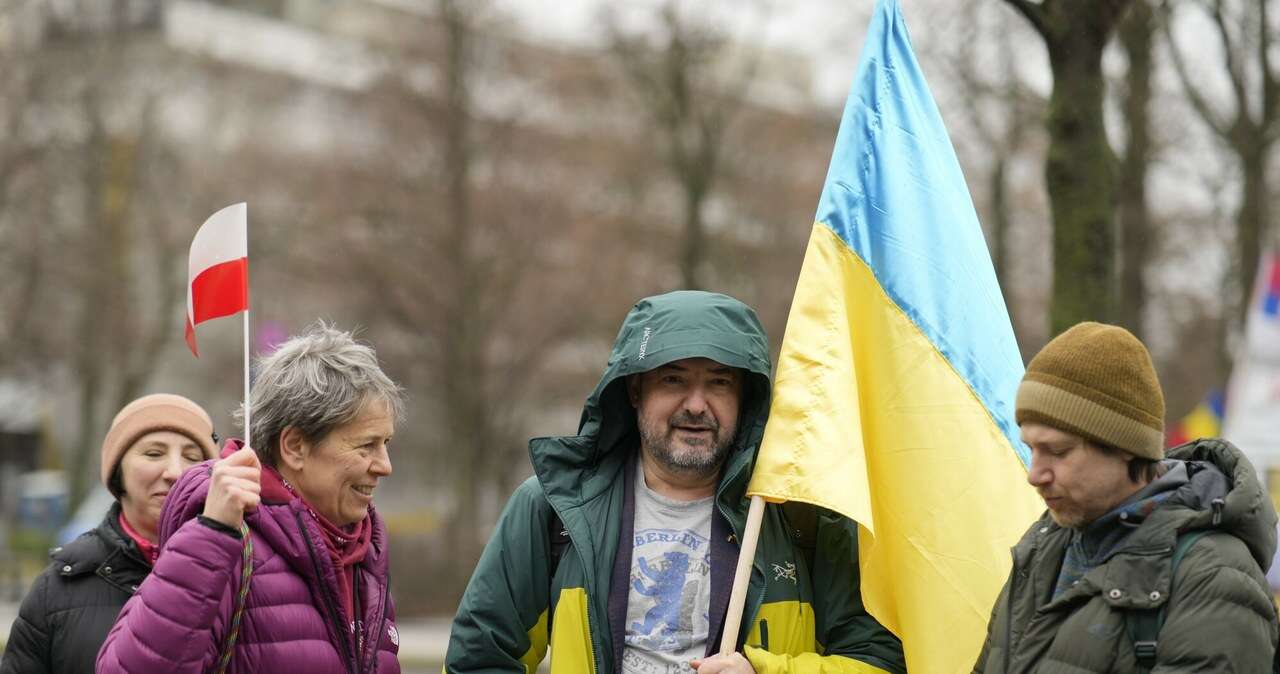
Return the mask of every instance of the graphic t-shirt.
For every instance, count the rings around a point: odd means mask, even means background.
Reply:
[[[687,661],[704,656],[709,627],[710,573],[710,536],[713,497],[688,502],[669,499],[649,489],[645,482],[642,469],[636,469],[634,534],[623,659],[623,674],[685,674],[690,671]]]

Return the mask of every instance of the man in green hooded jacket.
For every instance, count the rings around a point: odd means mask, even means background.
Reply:
[[[717,655],[747,509],[746,488],[767,415],[770,392],[768,343],[755,312],[739,301],[711,292],[679,291],[638,301],[624,321],[602,379],[586,402],[577,436],[535,439],[529,444],[535,475],[518,488],[509,501],[469,583],[454,621],[444,669],[449,674],[534,671],[550,649],[552,674],[664,673],[695,670],[702,674],[906,672],[900,641],[863,610],[859,589],[856,527],[847,519],[821,510],[812,526],[816,549],[805,551],[795,543],[802,532],[779,506],[767,506],[735,654]]]
[[[988,637],[973,671],[982,674],[1181,672],[1271,672],[1277,640],[1276,608],[1264,575],[1276,548],[1276,513],[1247,458],[1223,440],[1203,439],[1163,451],[1164,400],[1149,354],[1141,342],[1122,327],[1083,322],[1059,335],[1031,360],[1016,397],[1016,419],[1033,455],[1027,477],[1049,508],[1013,549],[1013,568],[993,611]]]

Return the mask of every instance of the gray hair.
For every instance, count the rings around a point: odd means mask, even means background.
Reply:
[[[250,444],[265,464],[277,467],[280,455],[279,441],[282,432],[289,427],[296,428],[308,442],[319,442],[335,428],[355,419],[371,400],[381,400],[387,403],[395,420],[403,417],[403,391],[380,368],[374,349],[370,346],[356,341],[352,333],[338,330],[320,321],[310,327],[306,333],[289,339],[273,353],[257,360],[258,369],[251,389],[252,411]],[[235,415],[243,431],[243,405]]]

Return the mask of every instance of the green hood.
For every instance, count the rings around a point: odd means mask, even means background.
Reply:
[[[635,412],[626,395],[625,378],[685,358],[704,357],[747,372],[736,438],[727,463],[720,491],[725,492],[731,481],[744,489],[762,435],[770,398],[770,362],[767,338],[755,312],[742,302],[721,294],[698,291],[678,291],[639,300],[625,317],[602,377],[584,406],[577,437],[537,438],[530,442],[531,462],[548,498],[559,511],[589,502],[607,490],[633,448],[638,447],[638,432]]]

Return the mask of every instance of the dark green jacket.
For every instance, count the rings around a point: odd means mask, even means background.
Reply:
[[[731,297],[683,290],[639,301],[628,315],[617,338],[602,379],[585,404],[578,436],[534,439],[529,446],[535,475],[516,490],[502,515],[467,588],[453,625],[444,670],[453,674],[488,672],[533,672],[550,645],[552,674],[618,672],[621,630],[617,618],[610,619],[611,593],[624,521],[631,521],[626,504],[626,475],[639,443],[634,410],[626,398],[625,377],[683,358],[704,357],[747,371],[736,439],[716,493],[713,529],[733,534],[723,538],[733,552],[727,564],[712,563],[712,586],[728,587],[749,501],[743,498],[768,410],[770,364],[766,337],[753,311]],[[822,513],[812,570],[793,542],[781,508],[770,505],[766,511],[742,624],[747,654],[758,672],[905,672],[900,642],[864,611],[858,589],[856,530],[849,520]],[[571,538],[557,569],[550,568],[548,525],[557,515]],[[712,608],[713,625],[723,621],[723,607]]]
[[[1117,545],[1100,565],[1087,572],[1078,584],[1050,600],[1071,530],[1059,527],[1045,514],[1013,549],[1013,570],[993,610],[987,640],[973,671],[991,674],[1136,672],[1138,667],[1126,621],[1126,611],[1164,606],[1165,622],[1158,635],[1155,672],[1270,672],[1277,639],[1276,607],[1264,575],[1276,547],[1276,513],[1252,466],[1235,447],[1221,440],[1201,440],[1169,450],[1168,458],[1185,461],[1191,477]],[[1191,545],[1171,578],[1171,555],[1178,536],[1195,530],[1211,530]]]

